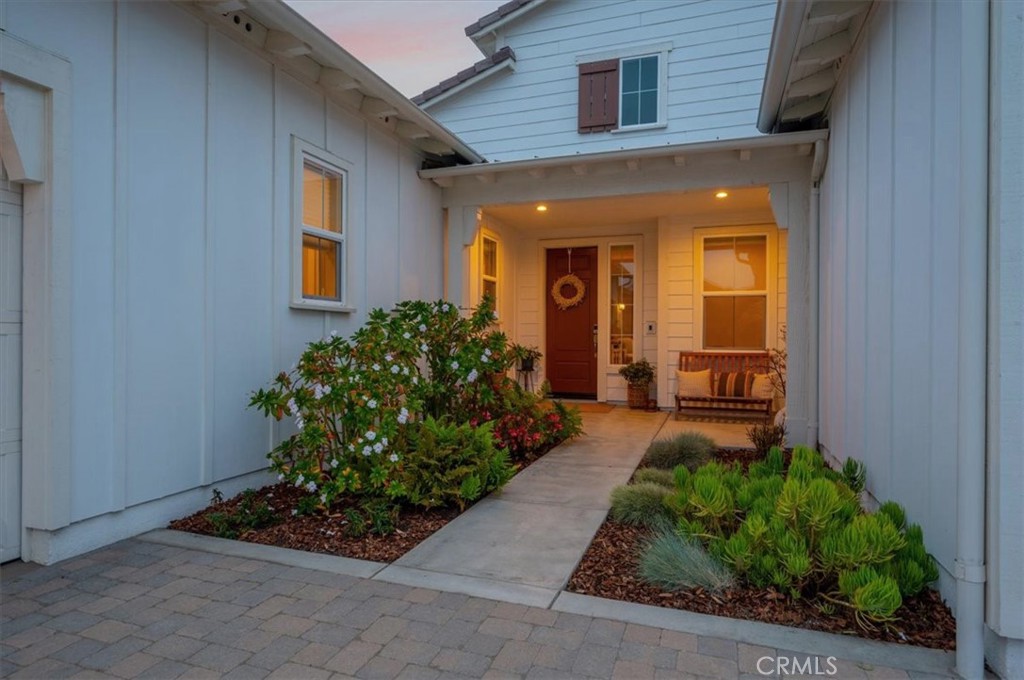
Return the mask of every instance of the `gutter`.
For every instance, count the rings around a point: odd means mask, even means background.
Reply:
[[[419,177],[426,179],[491,174],[500,172],[519,171],[574,165],[586,165],[614,161],[638,160],[671,156],[684,157],[688,155],[726,151],[784,147],[796,145],[812,145],[827,138],[827,130],[811,130],[765,136],[667,145],[634,149],[623,149],[611,151],[479,164],[420,170]]]
[[[807,14],[810,4],[809,0],[778,0],[769,55],[762,89],[757,122],[757,129],[763,133],[770,133],[774,131],[782,103],[790,67],[799,46],[799,38],[804,18]]]
[[[272,23],[308,44],[315,54],[328,58],[329,66],[340,69],[364,85],[372,92],[372,96],[385,100],[396,109],[399,118],[414,123],[430,134],[430,136],[452,148],[457,154],[470,163],[480,163],[486,160],[453,133],[399,92],[391,85],[282,1],[250,3],[248,11],[258,16],[265,17]]]
[[[960,283],[958,294],[959,323],[956,361],[958,378],[957,411],[958,421],[957,446],[956,555],[954,574],[956,581],[956,673],[969,680],[984,678],[986,480],[987,439],[986,435],[987,383],[988,232],[991,228],[988,217],[990,60],[989,2],[968,2],[961,5],[959,129],[960,175],[959,253]]]

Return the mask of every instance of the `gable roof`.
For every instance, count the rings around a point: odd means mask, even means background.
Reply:
[[[471,38],[483,30],[490,27],[506,18],[508,15],[513,13],[527,5],[535,2],[535,0],[510,0],[496,9],[496,10],[482,17],[465,28],[465,34]]]
[[[516,59],[515,54],[511,47],[505,46],[491,55],[477,62],[472,66],[443,81],[437,85],[412,98],[412,102],[422,107],[428,106],[456,93],[455,89],[486,78],[504,68],[514,67]]]

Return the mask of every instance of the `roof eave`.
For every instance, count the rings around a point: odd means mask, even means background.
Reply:
[[[500,28],[529,12],[544,4],[548,0],[533,0],[512,12],[471,32],[472,26],[467,28],[466,35],[476,43]]]
[[[777,123],[790,69],[798,47],[798,41],[810,4],[809,0],[779,0],[773,28],[771,44],[762,91],[757,122],[757,129],[765,134],[773,132]]]

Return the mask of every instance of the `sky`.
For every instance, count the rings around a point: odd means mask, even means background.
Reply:
[[[414,96],[483,58],[482,54],[464,32],[465,27],[503,4],[503,0],[285,0],[288,4],[408,97]]]

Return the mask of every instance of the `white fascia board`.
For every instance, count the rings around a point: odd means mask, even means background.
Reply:
[[[770,50],[762,89],[757,122],[757,127],[761,132],[770,133],[776,124],[793,60],[799,46],[799,42],[810,6],[809,0],[793,0],[789,2],[779,2],[773,28]]]
[[[365,93],[392,104],[400,118],[418,125],[429,133],[433,138],[450,147],[464,158],[474,163],[482,162],[484,158],[453,133],[399,92],[395,88],[290,7],[280,0],[273,0],[249,4],[249,12],[257,19],[263,21],[280,30],[285,31],[311,47],[312,52],[309,56],[322,66],[335,68],[348,74],[365,87]]]
[[[547,158],[488,163],[429,169],[419,171],[419,177],[426,179],[435,179],[513,171],[529,171],[543,168],[580,166],[585,174],[586,165],[617,161],[638,160],[663,157],[673,159],[680,156],[686,157],[707,153],[805,145],[827,139],[828,130],[809,130],[804,131],[752,137],[670,145],[640,149],[628,149],[586,154],[578,154]]]
[[[482,28],[468,37],[475,42],[483,38],[509,23],[530,12],[547,2],[547,0],[535,0],[528,4],[492,23]]]
[[[458,94],[505,69],[515,71],[515,60],[510,58],[482,71],[465,81],[439,94],[435,97],[425,101],[419,107],[425,110],[445,100]]]

